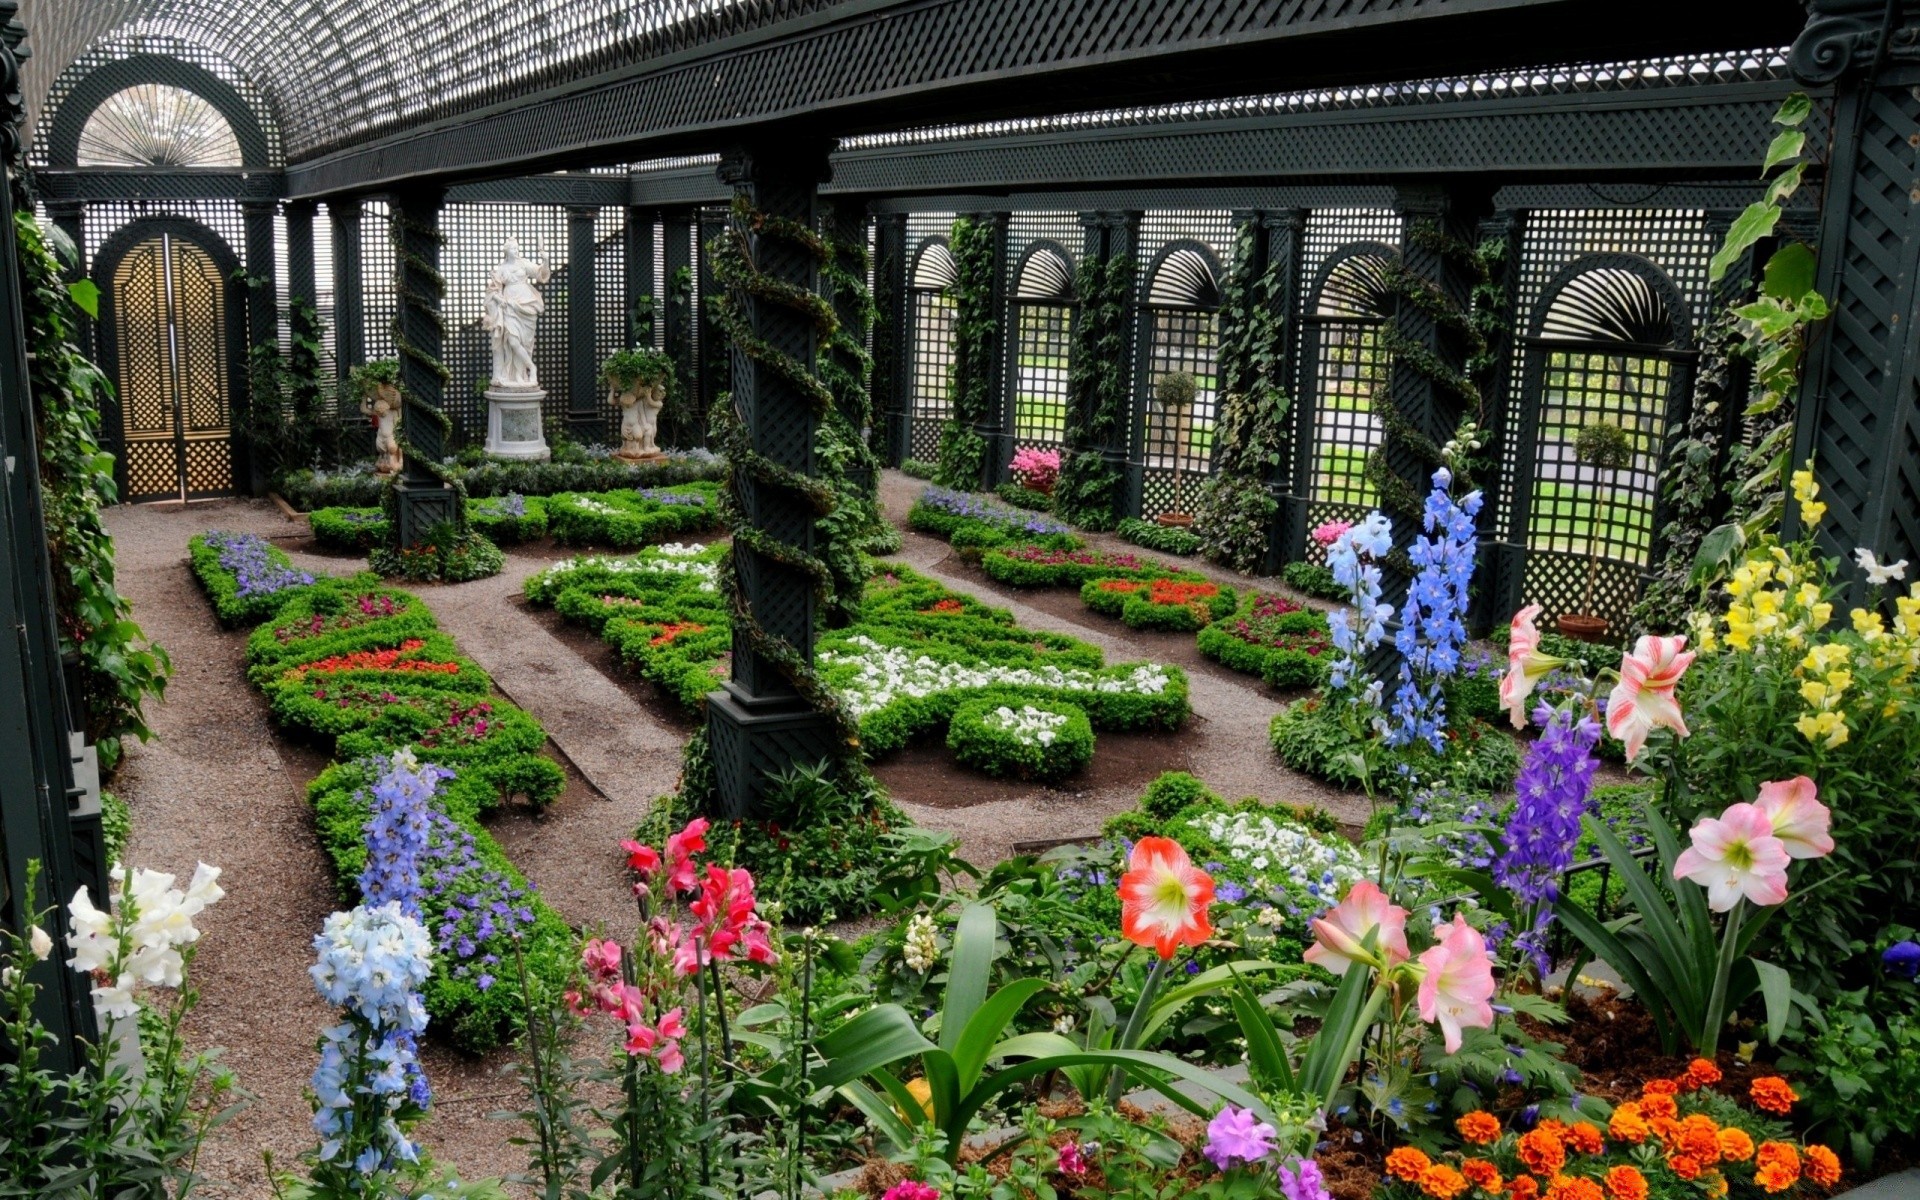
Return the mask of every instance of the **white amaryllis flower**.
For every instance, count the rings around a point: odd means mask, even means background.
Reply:
[[[1864,572],[1869,586],[1884,586],[1892,582],[1904,580],[1908,562],[1905,558],[1894,563],[1881,565],[1872,550],[1860,546],[1854,551],[1856,565]]]

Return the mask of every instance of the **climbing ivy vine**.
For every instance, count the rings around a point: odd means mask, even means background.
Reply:
[[[940,436],[935,482],[948,487],[972,490],[983,485],[988,446],[975,427],[991,420],[992,381],[997,368],[994,355],[1000,317],[993,304],[995,259],[992,224],[961,216],[951,227],[949,243],[957,275],[947,294],[955,302],[954,357],[949,380],[949,414]]]
[[[61,651],[77,655],[87,737],[97,745],[103,770],[110,771],[119,763],[123,737],[150,738],[143,705],[163,694],[172,666],[166,651],[148,640],[115,582],[114,544],[102,521],[101,509],[117,502],[113,457],[101,448],[101,412],[111,388],[106,377],[76,346],[79,311],[29,204],[16,199],[14,234],[22,284],[22,315],[28,348],[31,391],[34,399],[40,475]]]
[[[1122,474],[1102,453],[1117,439],[1130,409],[1131,370],[1128,307],[1134,281],[1134,261],[1123,255],[1108,260],[1084,259],[1078,268],[1076,283],[1080,304],[1068,382],[1069,429],[1072,442],[1054,493],[1054,513],[1074,525],[1093,530],[1113,529],[1117,521]]]
[[[1222,285],[1219,367],[1223,397],[1215,454],[1215,471],[1202,488],[1194,527],[1204,554],[1245,574],[1263,565],[1278,504],[1266,484],[1279,464],[1284,446],[1283,422],[1291,404],[1282,379],[1285,322],[1279,303],[1283,282],[1277,264],[1256,271],[1256,226],[1243,224],[1236,236],[1233,265]]]

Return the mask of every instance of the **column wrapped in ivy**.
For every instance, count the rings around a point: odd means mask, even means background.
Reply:
[[[1070,445],[1055,492],[1054,512],[1077,527],[1098,530],[1112,529],[1118,523],[1125,475],[1125,450],[1132,393],[1131,306],[1135,271],[1133,245],[1137,219],[1127,214],[1086,214],[1081,218],[1086,237],[1075,290],[1080,299],[1068,385],[1068,437]]]
[[[1006,214],[972,214],[957,219],[951,228],[949,246],[954,260],[956,277],[948,292],[955,304],[953,358],[949,383],[950,410],[940,437],[935,481],[948,487],[970,490],[991,486],[996,471],[1004,404],[1000,402],[1004,373],[1000,368],[1001,282],[1004,273]]]

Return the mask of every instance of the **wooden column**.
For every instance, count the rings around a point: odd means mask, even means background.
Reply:
[[[332,265],[334,280],[334,337],[337,374],[343,379],[351,369],[366,362],[364,295],[362,265],[362,204],[357,198],[335,198],[328,203],[332,243]]]
[[[395,488],[398,505],[398,541],[403,548],[418,545],[435,523],[461,521],[457,493],[432,468],[447,454],[447,437],[442,408],[448,375],[444,365],[443,280],[438,267],[442,239],[437,229],[445,193],[436,186],[394,193],[391,197],[396,255],[397,310],[394,329],[404,401],[400,433],[407,455]]]
[[[651,310],[658,298],[654,296],[653,271],[656,252],[652,210],[630,207],[625,210],[624,261],[624,288],[625,328],[623,344],[627,349],[650,348],[655,344],[657,317]],[[643,330],[639,315],[644,307],[648,311]]]
[[[906,340],[909,317],[907,221],[905,213],[889,213],[876,216],[873,287],[876,316],[872,342],[873,364],[871,388],[876,418],[881,428],[879,451],[885,464],[896,468],[908,454],[910,353]]]
[[[597,302],[595,223],[600,210],[594,206],[568,206],[568,220],[568,426],[575,436],[587,441],[604,441],[610,431],[609,416],[596,393],[599,361],[596,342]]]
[[[708,697],[709,733],[720,817],[738,817],[758,811],[770,775],[804,764],[838,761],[836,723],[801,696],[781,664],[767,656],[736,617],[729,682]],[[734,500],[753,537],[736,536],[732,551],[739,592],[736,608],[808,664],[812,663],[816,604],[813,578],[752,545],[762,539],[811,555],[815,544],[815,510],[799,493],[737,466],[733,474]],[[751,449],[779,467],[808,476],[814,475],[814,434],[819,422],[811,398],[793,381],[735,343],[732,354],[732,407]],[[817,188],[827,175],[826,143],[804,147],[789,144],[736,146],[724,155],[719,174],[748,208],[807,229],[817,229]],[[728,296],[757,344],[812,368],[818,347],[818,331],[808,313],[737,287]],[[819,262],[802,246],[736,219],[729,235],[744,240],[753,267],[777,285],[819,292]]]

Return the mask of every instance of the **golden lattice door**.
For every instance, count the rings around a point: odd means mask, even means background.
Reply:
[[[193,498],[229,494],[234,490],[229,377],[226,281],[209,253],[192,242],[166,232],[136,244],[121,259],[112,276],[114,331],[126,501]]]

